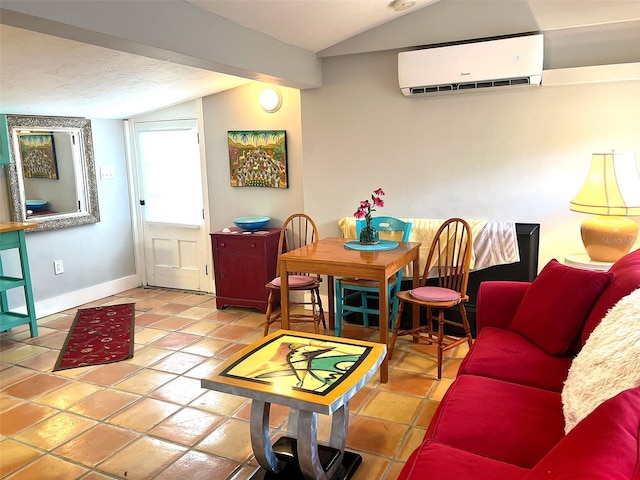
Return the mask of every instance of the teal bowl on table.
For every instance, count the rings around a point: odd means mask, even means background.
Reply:
[[[266,216],[253,216],[249,217],[242,217],[234,219],[233,223],[238,227],[248,231],[255,231],[260,229],[266,226],[270,220],[270,217]]]
[[[28,210],[36,211],[41,209],[45,207],[46,206],[48,202],[44,200],[28,200],[28,199],[25,201],[25,205]]]

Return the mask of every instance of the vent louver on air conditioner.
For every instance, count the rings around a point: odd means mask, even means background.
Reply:
[[[399,53],[398,58],[398,71],[400,88],[405,96],[470,91],[488,88],[527,85],[540,85],[543,65],[543,35],[537,34],[516,37],[424,49]]]

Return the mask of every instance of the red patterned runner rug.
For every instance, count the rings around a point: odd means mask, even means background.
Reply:
[[[64,345],[61,351],[53,371],[93,365],[111,363],[133,357],[134,344],[133,340],[135,313],[135,303],[112,305],[78,310]]]

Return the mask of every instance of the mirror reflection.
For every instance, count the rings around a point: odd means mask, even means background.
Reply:
[[[6,115],[10,138],[11,162],[8,177],[12,203],[12,220],[17,221],[33,221],[39,225],[33,230],[46,230],[99,222],[99,214],[90,120],[78,118]]]

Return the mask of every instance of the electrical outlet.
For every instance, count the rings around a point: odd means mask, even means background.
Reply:
[[[54,271],[55,275],[63,274],[64,273],[63,262],[62,260],[55,260],[54,263]]]

